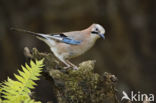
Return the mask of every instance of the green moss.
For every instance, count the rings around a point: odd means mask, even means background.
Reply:
[[[79,65],[79,69],[77,70],[72,70],[72,68],[70,69],[64,70],[62,66],[61,68],[59,61],[51,54],[38,53],[37,49],[33,49],[35,50],[33,53],[32,57],[36,59],[37,58],[45,58],[45,64],[46,70],[50,76],[54,80],[54,84],[56,88],[54,88],[56,91],[56,96],[59,103],[111,103],[118,102],[116,98],[115,83],[115,81],[118,79],[113,75],[112,75],[109,73],[103,73],[103,75],[100,75],[94,72],[95,61],[90,60],[88,61],[83,62]]]
[[[59,84],[56,84],[59,88],[57,98],[58,96],[59,103],[103,103],[104,99],[108,97],[114,98],[114,92],[113,87],[114,83],[111,81],[111,77],[112,75],[108,73],[104,73],[103,76],[101,76],[93,71],[94,69],[95,62],[93,61],[87,61],[82,63],[79,66],[79,70],[68,70],[68,72],[66,73],[64,73],[58,70],[51,70],[50,75],[54,78],[55,82],[56,83],[60,83],[61,81],[63,85],[59,86]]]

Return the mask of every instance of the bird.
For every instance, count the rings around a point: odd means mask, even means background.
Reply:
[[[72,57],[73,58],[77,57],[83,54],[87,51],[92,47],[93,47],[97,39],[101,38],[105,39],[104,33],[105,35],[105,30],[103,26],[99,24],[93,23],[93,24],[86,28],[82,30],[76,31],[65,32],[59,33],[46,34],[33,32],[32,31],[28,31],[23,29],[15,28],[10,28],[13,30],[28,33],[34,35],[38,39],[44,42],[48,45],[50,49],[53,53],[61,62],[65,64],[64,70],[65,69],[72,68],[77,71],[78,67],[69,61]]]

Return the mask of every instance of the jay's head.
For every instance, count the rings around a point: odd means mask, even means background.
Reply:
[[[91,35],[94,37],[100,38],[100,37],[104,39],[105,39],[104,33],[105,35],[105,30],[101,25],[97,24],[92,24],[91,27]]]

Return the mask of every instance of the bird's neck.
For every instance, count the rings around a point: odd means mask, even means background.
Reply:
[[[96,40],[100,38],[99,36],[95,34],[91,34],[91,30],[92,26],[91,26],[88,28],[83,30],[84,34],[89,34],[87,36],[89,37],[87,37],[89,42],[94,44],[96,41]]]

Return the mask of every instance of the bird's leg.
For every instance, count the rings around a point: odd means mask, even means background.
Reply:
[[[64,59],[60,58],[58,58],[60,61],[66,65],[67,66],[63,68],[66,69],[67,69],[71,67],[71,65],[67,63]]]
[[[78,70],[78,67],[72,63],[68,60],[65,61],[72,66],[74,70]]]

